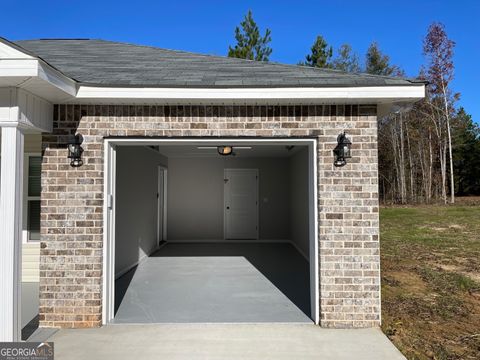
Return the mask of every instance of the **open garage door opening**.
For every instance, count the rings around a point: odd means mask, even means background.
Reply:
[[[121,139],[106,139],[106,200],[104,310],[104,323],[249,323],[272,322],[318,323],[318,268],[315,160],[315,141],[310,139],[274,140],[245,139],[183,140]]]

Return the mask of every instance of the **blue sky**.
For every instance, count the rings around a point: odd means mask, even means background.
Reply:
[[[464,106],[476,122],[480,122],[480,97],[477,88],[480,83],[480,71],[478,66],[480,59],[480,0],[452,0],[342,1],[299,1],[196,1],[190,0],[165,2],[150,0],[122,1],[58,0],[30,1],[16,0],[2,3],[2,14],[13,14],[8,17],[3,16],[0,25],[0,36],[12,40],[38,38],[100,38],[210,54],[225,55],[229,44],[233,44],[233,30],[250,8],[253,12],[254,18],[263,30],[266,26],[272,30],[272,53],[271,60],[286,63],[296,63],[304,58],[317,34],[322,34],[334,48],[345,42],[349,42],[362,58],[371,41],[377,41],[383,51],[391,57],[391,62],[400,66],[411,76],[415,76],[424,60],[422,53],[422,40],[430,23],[437,20],[445,24],[449,37],[456,42],[454,91],[462,93],[459,105]]]

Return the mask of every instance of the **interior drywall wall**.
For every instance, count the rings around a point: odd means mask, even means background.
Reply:
[[[259,169],[259,239],[264,240],[280,240],[289,239],[290,232],[289,225],[289,177],[288,173],[289,165],[288,158],[253,158],[216,157],[212,158],[169,158],[168,179],[167,226],[167,237],[168,241],[183,240],[224,240],[224,180],[224,168],[254,168]]]
[[[117,148],[116,179],[116,226],[115,249],[115,271],[117,275],[134,265],[145,256],[149,255],[156,247],[157,235],[157,210],[158,165],[168,166],[166,158],[153,150],[139,146],[121,146]]]
[[[309,157],[307,148],[303,148],[298,152],[293,155],[290,159],[289,183],[290,187],[289,191],[290,199],[290,239],[294,242],[304,255],[308,258],[309,246],[309,176],[308,161]]]

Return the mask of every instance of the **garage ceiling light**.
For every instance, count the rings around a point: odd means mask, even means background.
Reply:
[[[236,150],[250,150],[253,148],[250,146],[234,146],[236,147],[223,145],[224,146],[198,146],[197,149],[204,150],[216,149],[218,153],[219,154],[223,156],[231,155],[235,153],[233,153],[234,148]]]
[[[219,146],[218,145],[217,150],[219,154],[224,156],[231,155],[233,151],[232,147],[230,146]]]

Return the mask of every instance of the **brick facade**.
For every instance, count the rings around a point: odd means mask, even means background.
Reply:
[[[41,236],[40,287],[40,325],[50,327],[93,327],[101,325],[103,217],[103,137],[110,136],[208,137],[313,137],[317,139],[318,153],[320,305],[321,325],[327,327],[366,327],[380,325],[380,292],[377,158],[376,107],[368,105],[308,106],[117,106],[95,105],[57,105],[54,110],[54,132],[43,136]],[[334,168],[332,150],[336,144],[336,136],[345,129],[352,142],[352,158],[344,168]],[[69,135],[78,132],[84,136],[84,165],[79,168],[70,168],[66,146]]]

